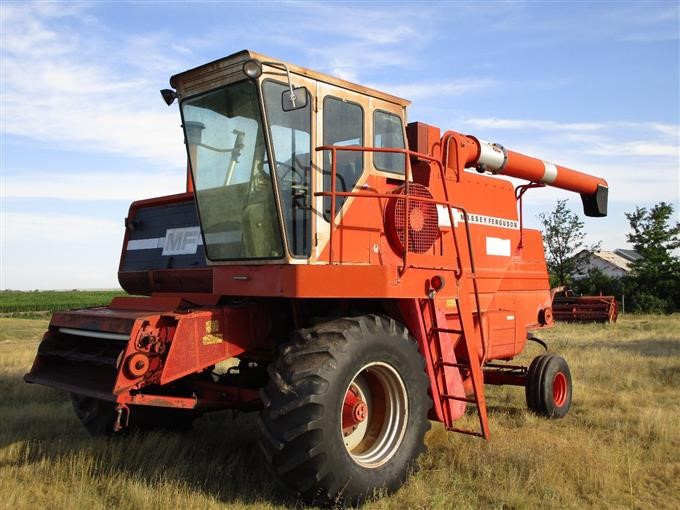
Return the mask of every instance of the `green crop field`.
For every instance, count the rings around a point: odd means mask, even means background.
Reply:
[[[607,508],[680,508],[680,315],[668,316],[623,316],[613,325],[560,325],[542,336],[553,350],[569,360],[574,380],[574,399],[571,413],[562,420],[549,421],[526,412],[522,388],[488,387],[491,441],[446,432],[440,424],[434,424],[426,439],[430,451],[421,458],[419,471],[395,494],[366,504],[367,509],[456,508],[464,509]],[[229,411],[205,416],[185,435],[154,433],[111,440],[89,437],[73,414],[67,394],[23,383],[22,376],[29,368],[47,320],[0,318],[0,506],[5,508],[148,509],[287,508],[300,505],[293,499],[280,496],[270,480],[256,445],[257,426],[253,415],[233,416]],[[541,350],[532,343],[519,360],[526,363]],[[475,424],[474,414],[463,419],[469,427]]]
[[[126,294],[121,290],[85,291],[74,290],[70,291],[35,291],[31,292],[17,291],[0,291],[0,316],[21,317],[35,317],[48,316],[50,312],[79,308],[108,305],[113,297],[125,295]]]

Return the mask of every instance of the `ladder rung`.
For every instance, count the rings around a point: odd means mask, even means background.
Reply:
[[[466,316],[467,308],[467,302],[464,307],[461,299],[456,299],[458,310],[460,314],[460,329],[439,327],[437,323],[438,314],[433,301],[430,302],[431,324],[428,336],[429,349],[435,348],[433,364],[436,371],[441,371],[436,380],[437,387],[433,389],[433,395],[439,392],[438,403],[443,409],[447,409],[451,412],[452,401],[475,405],[479,416],[481,431],[454,428],[449,415],[444,415],[447,430],[484,438],[488,438],[488,423],[486,413],[486,404],[484,396],[484,374],[481,364],[476,358],[476,343],[483,343],[483,337],[480,333],[480,342],[476,342],[478,336],[474,332],[473,316],[475,311]],[[475,390],[472,398],[443,393],[448,386],[445,367],[450,367],[470,371]],[[453,345],[456,346],[461,339],[465,342],[465,347],[469,359],[468,364],[444,360],[444,354],[439,333],[458,335]],[[476,314],[480,316],[478,292],[475,272],[468,275],[472,280],[477,306]],[[464,334],[466,329],[470,329],[472,336]],[[426,312],[422,311],[424,320]]]
[[[475,399],[464,397],[460,397],[448,394],[442,394],[441,397],[445,399],[455,400],[472,404],[477,404],[477,400]]]
[[[478,437],[484,437],[483,433],[470,430],[457,428],[453,427],[447,427],[448,432],[449,431],[461,433]]]
[[[452,367],[457,368],[470,369],[470,366],[466,364],[460,363],[449,362],[441,360],[438,360],[436,363],[441,366]]]
[[[528,370],[526,369],[523,370],[519,368],[495,369],[496,368],[488,369],[484,366],[482,370],[483,374],[491,373],[492,374],[496,373],[500,374],[527,375]]]
[[[526,366],[518,365],[502,364],[488,363],[482,366],[482,368],[496,368],[509,370],[509,369],[526,371],[527,367]]]
[[[445,328],[434,327],[430,330],[436,332],[440,332],[452,334],[458,334],[462,335],[464,332],[461,330]]]

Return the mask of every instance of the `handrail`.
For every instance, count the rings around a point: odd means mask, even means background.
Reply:
[[[523,195],[530,189],[545,187],[544,183],[530,182],[530,183],[517,186],[515,189],[515,198],[518,203],[519,207],[519,227],[520,233],[519,248],[523,248]]]
[[[470,270],[473,274],[472,285],[475,297],[475,304],[479,318],[479,329],[482,341],[482,363],[485,361],[488,348],[486,337],[482,323],[482,311],[479,299],[479,287],[477,284],[477,271],[475,267],[475,257],[472,248],[472,242],[467,217],[467,211],[461,207],[465,221],[465,233],[467,237],[468,245],[468,255],[470,258]],[[442,161],[445,166],[448,162],[451,149],[451,140],[455,139],[456,132],[450,131],[446,131],[442,136]],[[456,168],[456,182],[460,182],[462,173],[465,169],[461,169],[459,164]],[[444,194],[448,201],[448,188],[444,184]],[[456,147],[456,154],[458,157],[458,148]],[[459,261],[461,268],[463,264]],[[442,183],[444,177],[442,174]],[[456,253],[460,254],[460,250]]]
[[[353,146],[339,146],[333,145],[316,147],[314,151],[331,151],[331,192],[315,192],[313,196],[331,196],[331,226],[329,238],[329,264],[333,264],[333,232],[335,226],[336,196],[376,198],[395,198],[395,194],[364,194],[353,192],[336,192],[336,184],[337,174],[336,155],[338,151],[355,152],[371,152],[403,154],[405,158],[405,215],[408,213],[409,200],[425,201],[447,206],[450,223],[453,231],[454,220],[451,208],[463,209],[452,204],[421,197],[410,197],[408,192],[411,175],[410,157],[414,156],[438,165],[443,179],[444,169],[440,160],[431,156],[406,149],[396,148],[383,148],[352,145]],[[408,265],[408,227],[405,231],[403,262],[403,267],[399,270],[403,274]],[[457,253],[460,251],[454,230],[453,236]],[[459,262],[459,271],[463,270]],[[408,225],[407,220],[404,225]]]
[[[339,192],[336,189],[337,170],[336,157],[338,151],[355,152],[370,152],[404,154],[405,158],[405,195],[404,226],[405,224],[404,241],[403,266],[400,270],[400,274],[404,274],[408,266],[409,241],[408,234],[408,207],[411,200],[445,206],[448,214],[456,255],[458,268],[456,272],[459,280],[465,275],[465,269],[460,256],[461,252],[455,225],[452,209],[460,210],[463,215],[473,287],[476,308],[480,318],[480,331],[483,353],[481,362],[485,361],[488,347],[481,319],[481,307],[472,243],[467,211],[464,207],[453,204],[449,198],[445,178],[445,162],[429,155],[416,152],[409,149],[368,147],[355,145],[349,146],[341,146],[332,145],[315,147],[315,151],[331,151],[331,192],[315,192],[313,196],[329,196],[331,200],[331,211],[329,241],[329,265],[333,265],[333,235],[335,228],[336,196],[364,198],[396,198],[395,194],[381,193]],[[409,197],[409,185],[411,174],[410,156],[434,163],[438,166],[446,200],[444,201],[422,197]]]
[[[482,350],[483,350],[481,362],[483,363],[486,358],[488,350],[488,345],[481,318],[481,308],[474,255],[472,248],[472,242],[467,215],[467,211],[462,207],[459,209],[463,212],[468,248],[468,254],[470,262],[470,269],[473,275],[472,280],[475,303],[479,318],[480,337],[482,341]],[[439,166],[442,173],[441,177],[446,200],[449,202],[448,189],[445,183],[445,176],[442,169],[448,161],[451,140],[454,138],[453,132],[448,131],[443,134],[442,141],[443,150],[442,157],[442,162]],[[456,168],[456,174],[457,182],[461,181],[461,172],[460,168]],[[458,264],[462,269],[463,265],[460,259],[460,252],[457,248],[457,255],[459,258]],[[452,223],[452,231],[454,231],[454,240],[455,238],[455,230]]]

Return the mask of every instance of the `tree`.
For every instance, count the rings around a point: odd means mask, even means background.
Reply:
[[[614,296],[619,298],[626,293],[625,279],[608,276],[600,270],[596,268],[591,268],[588,272],[586,277],[574,281],[572,288],[576,294],[596,296],[599,295]]]
[[[546,259],[551,278],[551,286],[568,285],[572,283],[575,274],[584,275],[588,257],[584,256],[599,249],[599,243],[589,246],[585,244],[585,234],[583,230],[584,224],[575,213],[570,210],[567,205],[567,200],[559,200],[554,210],[548,215],[542,213],[538,216],[543,226],[543,237],[546,254]],[[583,250],[589,253],[584,254]]]
[[[680,225],[677,221],[673,224],[672,219],[674,210],[671,204],[661,201],[650,209],[638,207],[631,213],[626,213],[632,232],[627,235],[627,239],[642,257],[631,263],[630,281],[633,292],[632,299],[635,309],[647,312],[656,312],[660,311],[671,312],[680,309],[680,258],[673,253],[680,248]]]

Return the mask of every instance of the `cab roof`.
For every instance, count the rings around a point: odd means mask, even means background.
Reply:
[[[217,82],[222,80],[233,72],[234,65],[244,62],[250,59],[254,59],[264,62],[268,61],[286,64],[291,73],[303,76],[322,82],[399,105],[404,108],[412,103],[408,100],[367,87],[322,73],[298,66],[248,50],[244,50],[172,76],[169,83],[182,96],[190,95],[199,89],[213,88],[209,85],[218,86]]]

